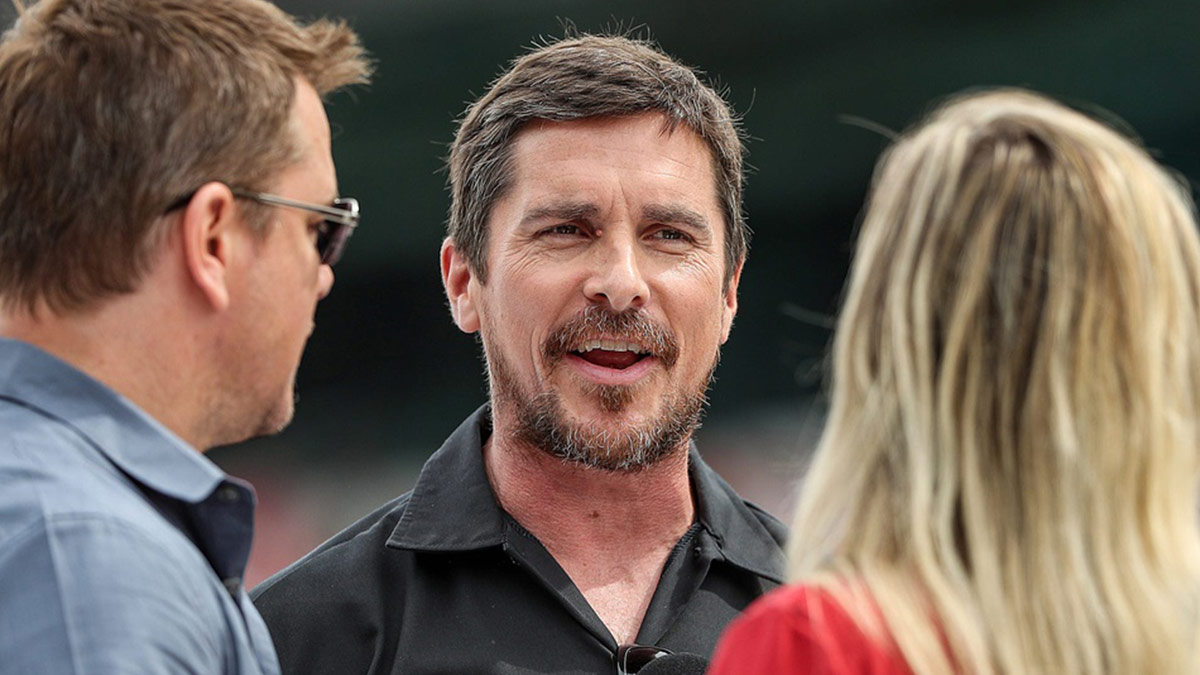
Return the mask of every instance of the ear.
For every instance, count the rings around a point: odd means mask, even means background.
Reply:
[[[744,262],[744,259],[738,262],[731,277],[723,300],[722,321],[722,331],[721,344],[723,344],[728,340],[738,305],[737,297],[737,293]]]
[[[447,237],[443,242],[440,255],[442,279],[452,317],[458,327],[466,333],[474,333],[480,329],[478,313],[474,299],[471,294],[471,284],[474,274],[469,263],[463,254],[456,247],[451,238]]]
[[[228,307],[230,301],[229,282],[230,266],[233,260],[234,236],[240,227],[234,197],[229,188],[222,183],[209,182],[196,191],[184,209],[180,226],[185,265],[188,277],[201,296],[215,310],[220,311]]]

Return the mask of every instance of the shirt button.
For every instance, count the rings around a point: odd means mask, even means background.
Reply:
[[[240,501],[240,493],[233,485],[223,485],[218,491],[217,496],[219,500],[224,503],[235,503]]]

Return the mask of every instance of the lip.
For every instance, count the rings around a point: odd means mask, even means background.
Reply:
[[[660,363],[659,359],[654,356],[646,356],[629,367],[624,369],[613,369],[591,363],[573,354],[567,354],[563,360],[584,377],[598,384],[614,386],[631,385],[636,383],[649,375],[650,371]]]

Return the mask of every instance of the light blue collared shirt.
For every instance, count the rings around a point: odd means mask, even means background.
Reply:
[[[267,629],[241,585],[253,533],[254,494],[248,485],[227,477],[219,468],[129,401],[69,365],[26,343],[0,338],[0,673],[109,673],[276,674],[280,670]]]

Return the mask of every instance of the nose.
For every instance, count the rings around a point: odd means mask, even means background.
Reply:
[[[324,299],[330,293],[334,280],[334,276],[331,267],[326,264],[320,264],[318,272],[318,300]]]
[[[614,241],[605,246],[598,246],[595,250],[595,258],[591,272],[584,286],[584,293],[589,301],[597,303],[607,303],[614,312],[622,312],[627,309],[643,306],[649,298],[649,287],[639,261],[636,243],[625,241]]]

